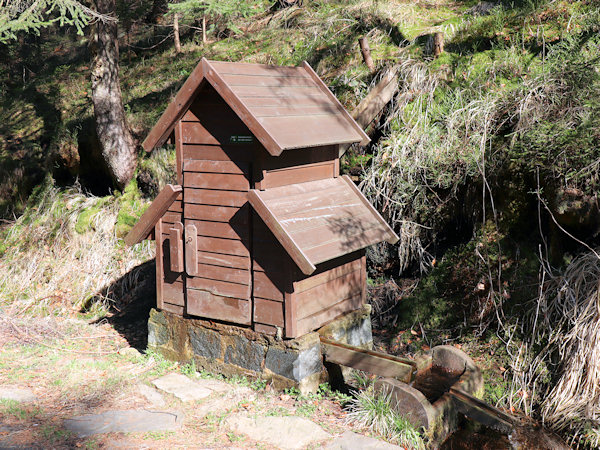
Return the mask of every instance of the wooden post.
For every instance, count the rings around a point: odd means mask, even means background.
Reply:
[[[363,59],[368,68],[371,72],[374,72],[375,68],[373,60],[371,56],[370,48],[368,42],[367,38],[363,36],[363,37],[359,38],[359,44],[360,46]]]
[[[180,34],[179,31],[179,17],[178,13],[174,13],[173,18],[174,41],[174,45],[176,54],[182,53],[181,52]]]
[[[433,36],[433,52],[434,58],[438,57],[443,53],[444,49],[444,36],[442,32],[436,32]]]
[[[207,39],[206,30],[206,17],[205,13],[202,17],[202,40],[203,44],[206,44]]]

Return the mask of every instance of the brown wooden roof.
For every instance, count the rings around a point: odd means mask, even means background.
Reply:
[[[273,188],[264,191],[252,190],[248,193],[250,203],[302,271],[308,275],[315,271],[318,264],[383,241],[393,244],[397,242],[399,238],[348,177],[344,176],[339,178],[334,178]]]
[[[210,61],[203,58],[189,77],[142,144],[147,152],[166,141],[176,123],[185,113],[199,93],[204,82],[209,82],[235,112],[271,155],[278,156],[283,150],[337,144],[368,143],[369,138],[343,107],[306,61],[300,67],[287,67],[242,63]]]

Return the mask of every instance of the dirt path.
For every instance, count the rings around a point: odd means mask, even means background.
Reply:
[[[109,323],[89,324],[79,318],[17,318],[0,315],[0,393],[4,398],[0,400],[0,447],[29,448],[299,448],[315,447],[346,448],[344,443],[352,443],[353,448],[383,448],[385,443],[362,438],[347,432],[354,431],[346,422],[346,415],[332,394],[324,392],[306,397],[275,391],[261,382],[252,382],[244,378],[223,380],[206,373],[197,373],[192,366],[184,366],[164,360],[158,355],[141,353],[130,345],[131,338]],[[101,434],[80,432],[86,425],[105,424]],[[191,385],[177,392],[160,380],[171,380],[171,385],[180,385],[184,376]],[[23,399],[9,399],[11,390],[26,395]],[[156,430],[142,428],[155,419]],[[164,413],[171,416],[157,416],[149,418],[150,413]],[[134,334],[143,334],[146,330],[129,330]],[[293,430],[303,430],[295,435]]]

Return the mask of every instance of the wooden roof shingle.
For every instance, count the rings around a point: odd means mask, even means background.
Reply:
[[[203,58],[189,77],[142,144],[147,152],[166,141],[176,123],[186,112],[201,90],[203,83],[210,83],[272,156],[280,155],[284,150],[337,144],[368,143],[369,138],[348,113],[306,61],[300,67],[285,67],[256,64],[210,61]]]

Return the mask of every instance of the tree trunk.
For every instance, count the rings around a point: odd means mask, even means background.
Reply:
[[[174,41],[174,45],[176,54],[182,53],[181,52],[180,34],[179,31],[179,15],[176,13],[174,13],[173,18]]]
[[[207,41],[206,30],[206,15],[203,15],[202,18],[202,41],[204,45]]]
[[[373,60],[371,56],[370,49],[367,38],[366,37],[363,37],[359,38],[359,44],[360,46],[363,59],[368,68],[370,72],[374,72],[375,68]]]
[[[436,32],[433,37],[433,52],[434,58],[438,57],[443,53],[444,49],[444,37],[443,33],[439,32]]]
[[[103,157],[115,184],[119,189],[123,189],[132,178],[137,164],[135,143],[126,122],[119,80],[119,55],[117,27],[117,22],[106,22],[98,21],[96,24],[91,75],[92,89],[92,97],[97,135],[100,143]],[[115,0],[96,0],[97,11],[102,14],[115,14]]]

